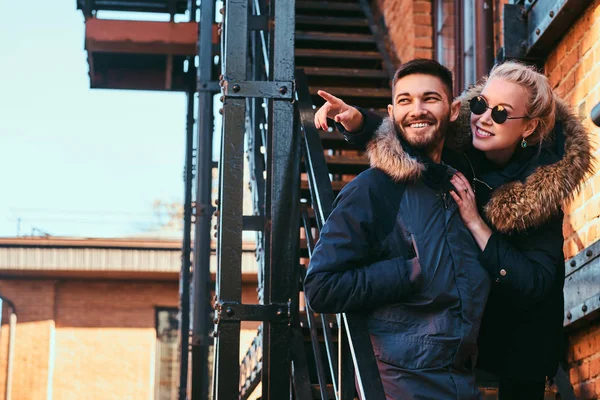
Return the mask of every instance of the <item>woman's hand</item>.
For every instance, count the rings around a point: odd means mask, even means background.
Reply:
[[[457,204],[462,221],[472,234],[481,250],[484,249],[492,233],[491,229],[487,225],[483,220],[480,215],[477,207],[475,195],[470,184],[463,174],[457,172],[450,180],[455,189],[449,192]]]

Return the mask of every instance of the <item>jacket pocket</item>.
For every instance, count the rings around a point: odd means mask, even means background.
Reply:
[[[375,355],[378,360],[404,369],[415,370],[438,368],[442,368],[451,365],[460,343],[460,338],[437,338],[431,339],[412,336],[400,335],[387,335],[383,336],[371,335],[371,338]]]

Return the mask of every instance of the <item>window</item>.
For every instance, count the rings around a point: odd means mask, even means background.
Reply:
[[[174,308],[156,308],[156,358],[155,381],[155,400],[176,400],[178,396],[179,374],[179,332],[178,309]]]
[[[476,82],[475,53],[475,17],[474,0],[435,0],[434,26],[435,54],[435,59],[452,71],[455,83],[455,94],[458,95],[465,87]]]

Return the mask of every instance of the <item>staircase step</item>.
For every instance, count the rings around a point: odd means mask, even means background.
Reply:
[[[301,183],[301,198],[311,199],[310,198],[309,184],[308,181],[302,180]],[[332,181],[332,188],[336,196],[343,188],[348,182],[336,181]]]
[[[319,16],[312,16],[296,15],[296,24],[307,25],[333,26],[356,27],[368,27],[368,20],[365,18],[339,17]]]
[[[326,390],[326,394],[327,394],[329,400],[334,400],[336,399],[336,395],[332,384],[327,384]],[[317,384],[312,384],[312,394],[314,399],[322,399],[320,391],[320,386]]]
[[[375,40],[372,35],[365,34],[345,33],[322,32],[306,31],[296,31],[296,41],[323,41],[332,42],[355,43],[375,43]]]
[[[372,69],[339,68],[331,67],[305,67],[304,71],[307,76],[321,76],[344,77],[349,77],[358,79],[371,78],[389,78],[386,72],[382,70]]]
[[[318,49],[296,49],[295,53],[296,57],[319,57],[331,59],[331,58],[342,59],[358,59],[362,60],[366,59],[373,60],[381,60],[381,56],[379,52],[373,51],[356,51],[340,50]]]
[[[356,3],[343,2],[335,1],[332,2],[328,1],[297,1],[296,4],[296,9],[307,10],[314,10],[335,11],[362,11],[360,4]]]
[[[341,97],[342,99],[352,97],[384,98],[391,100],[392,93],[391,89],[385,88],[364,88],[342,87],[309,87],[310,95],[317,95],[317,90],[323,90],[330,93],[337,97]]]

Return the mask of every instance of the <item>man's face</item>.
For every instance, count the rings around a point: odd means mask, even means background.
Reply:
[[[461,104],[457,101],[453,105],[447,88],[439,78],[430,75],[418,74],[412,74],[396,80],[394,91],[393,105],[388,105],[388,113],[393,120],[397,131],[412,147],[425,150],[442,147],[448,125],[452,121],[457,119]]]

